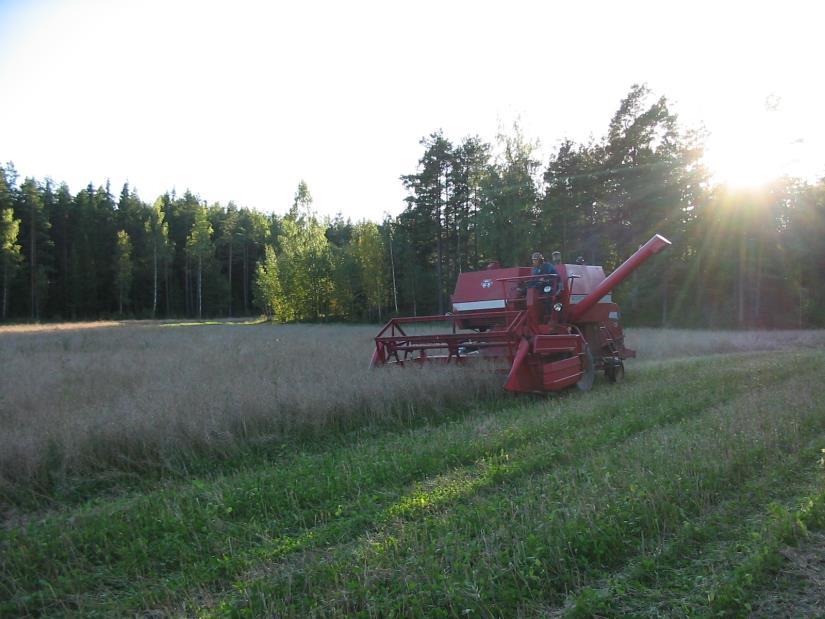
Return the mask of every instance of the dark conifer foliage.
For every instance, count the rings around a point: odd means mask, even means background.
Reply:
[[[505,266],[526,265],[531,251],[560,252],[567,263],[581,257],[610,271],[655,232],[672,239],[673,247],[640,270],[615,292],[629,324],[725,328],[825,326],[825,180],[812,184],[786,177],[758,190],[746,191],[711,185],[702,161],[702,137],[682,129],[666,98],[653,98],[645,86],[633,86],[608,124],[604,136],[584,143],[561,141],[547,162],[538,161],[536,146],[515,126],[491,145],[472,135],[455,142],[438,130],[421,140],[422,154],[417,168],[399,179],[408,192],[403,213],[380,223],[354,222],[341,215],[322,221],[313,210],[311,190],[302,180],[287,214],[281,217],[234,205],[208,204],[193,192],[163,194],[148,205],[128,183],[115,199],[110,187],[89,185],[73,196],[65,184],[19,178],[12,163],[0,167],[0,320],[80,320],[120,317],[154,318],[246,316],[263,313],[279,321],[383,320],[391,314],[420,315],[447,312],[457,275],[497,259]]]

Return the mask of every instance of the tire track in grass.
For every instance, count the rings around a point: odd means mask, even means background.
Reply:
[[[529,478],[519,486],[507,486],[431,514],[419,522],[398,521],[348,547],[335,548],[307,569],[291,570],[288,582],[278,581],[279,570],[289,570],[289,564],[273,566],[273,571],[253,584],[243,584],[236,597],[218,608],[218,613],[232,615],[237,612],[299,614],[313,611],[417,614],[444,611],[452,615],[468,609],[481,614],[511,614],[525,598],[559,600],[568,589],[580,587],[624,563],[647,544],[664,542],[685,518],[697,517],[718,504],[739,485],[777,461],[772,454],[798,451],[800,438],[825,425],[821,412],[814,414],[802,387],[808,384],[806,374],[815,375],[822,365],[821,355],[816,365],[777,389],[768,383],[755,394],[674,426],[659,428],[634,437],[619,449],[596,455],[584,465]],[[745,430],[736,425],[753,421],[756,410],[759,428]],[[799,411],[781,409],[789,402],[798,402]],[[609,478],[610,470],[620,471],[624,479]],[[767,412],[778,410],[775,420]],[[510,513],[503,521],[501,511]]]
[[[825,534],[822,529],[825,516],[825,494],[820,494],[791,515],[806,526],[804,530],[799,528],[797,538],[789,541],[781,539],[770,548],[770,554],[763,551],[764,568],[758,571],[758,565],[748,564],[749,569],[757,568],[757,576],[761,576],[758,586],[748,588],[748,602],[745,607],[753,619],[771,619],[777,617],[810,617],[821,616],[825,605],[825,575],[825,561]],[[760,559],[758,554],[751,559]],[[748,576],[747,572],[738,576]]]
[[[283,541],[287,542],[284,544],[285,548],[286,548],[291,550],[295,548],[294,540],[291,540],[287,539]],[[311,538],[311,536],[305,536],[307,535],[303,536],[306,537]]]
[[[765,505],[782,505],[790,510],[804,502],[803,498],[815,495],[823,490],[822,472],[811,467],[825,441],[825,434],[820,434],[800,451],[789,455],[766,475],[754,477],[701,517],[681,523],[663,543],[653,545],[632,558],[619,569],[567,596],[562,606],[553,607],[535,603],[520,610],[527,615],[553,616],[599,614],[622,616],[704,616],[713,614],[709,600],[720,579],[736,568],[742,559],[744,549],[762,537],[761,532],[772,514]]]
[[[102,504],[89,512],[74,510],[68,516],[76,528],[64,532],[65,515],[35,527],[31,534],[13,536],[18,566],[12,566],[15,582],[8,589],[21,595],[6,608],[20,607],[23,598],[33,608],[54,608],[69,594],[81,604],[96,592],[107,592],[107,603],[135,608],[230,579],[262,562],[276,561],[293,553],[350,539],[398,518],[414,519],[487,488],[630,437],[657,424],[674,423],[751,387],[757,367],[771,371],[769,382],[779,382],[799,372],[804,359],[789,357],[783,363],[760,356],[742,358],[740,368],[723,359],[714,364],[682,363],[653,373],[616,391],[553,400],[550,406],[521,408],[501,419],[473,419],[366,441],[348,449],[296,458],[281,471],[261,475],[259,471],[223,479],[194,481],[194,488],[177,488],[117,505]],[[706,386],[696,397],[680,400],[676,406],[660,407],[662,398],[674,400],[681,389],[693,390]],[[31,573],[37,573],[44,588],[30,592]],[[506,458],[516,452],[520,469],[507,465]],[[310,483],[319,470],[327,477],[322,485]],[[102,571],[108,578],[101,582],[85,575]],[[424,480],[423,484],[404,491],[414,480]],[[473,441],[458,442],[475,431]],[[531,450],[541,455],[531,460]]]
[[[705,410],[700,397],[683,401],[683,405],[647,413],[644,406],[634,407],[634,411],[644,413],[643,423],[638,419],[620,419],[609,417],[603,434],[590,435],[587,427],[581,429],[574,418],[566,415],[564,420],[571,435],[560,447],[554,440],[543,440],[539,445],[535,441],[552,432],[532,433],[534,440],[522,449],[507,454],[504,450],[481,459],[471,466],[455,469],[446,474],[417,483],[410,493],[373,518],[371,524],[374,529],[396,518],[413,519],[458,500],[464,500],[482,490],[504,482],[510,483],[517,478],[557,463],[568,461],[578,453],[601,447],[607,442],[623,440],[636,433],[661,424],[675,423],[686,416]],[[338,525],[332,524],[328,530],[316,528],[310,534],[315,546],[334,542],[342,537]],[[282,546],[280,541],[274,545],[274,552],[264,551],[259,557],[278,560]],[[348,540],[362,532],[360,523],[345,536]],[[733,396],[728,388],[724,397],[718,394],[707,402],[719,401]],[[300,550],[290,540],[286,540],[290,551]],[[796,370],[784,367],[790,377]],[[645,400],[645,404],[657,401],[657,397]],[[506,466],[511,458],[516,465]],[[747,369],[741,368],[741,373],[749,375]],[[776,381],[781,380],[784,376],[775,376]]]

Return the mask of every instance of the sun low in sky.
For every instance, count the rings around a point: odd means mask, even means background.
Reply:
[[[785,173],[812,179],[825,174],[825,93],[820,78],[820,29],[825,13],[816,3],[606,2],[601,3],[499,2],[236,2],[104,2],[69,0],[62,2],[0,2],[0,116],[3,120],[0,160],[14,162],[21,175],[67,181],[72,191],[110,179],[115,192],[127,180],[147,202],[168,189],[191,189],[210,202],[229,202],[281,213],[288,208],[300,179],[306,179],[320,213],[375,219],[401,211],[404,193],[398,176],[413,173],[422,151],[418,140],[439,128],[453,141],[475,133],[488,141],[518,118],[526,137],[539,140],[544,163],[562,138],[580,141],[602,136],[619,103],[633,83],[646,83],[656,95],[666,95],[685,128],[706,128],[707,162],[717,181],[751,185]]]
[[[791,102],[789,107],[785,107],[782,97],[771,94],[766,97],[762,106],[755,102],[741,110],[740,114],[720,119],[718,128],[707,138],[706,162],[716,182],[724,183],[734,188],[746,188],[760,186],[779,176],[786,175],[809,179],[825,176],[825,156],[822,130],[817,120],[809,115],[814,111],[802,113],[790,106],[799,106],[798,102]]]

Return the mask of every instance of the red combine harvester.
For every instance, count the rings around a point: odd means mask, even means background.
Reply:
[[[657,234],[606,278],[602,267],[576,264],[555,264],[559,276],[533,275],[529,267],[495,268],[460,274],[452,298],[453,312],[443,316],[396,318],[389,321],[377,335],[371,365],[437,362],[462,364],[478,358],[507,364],[502,371],[509,372],[504,387],[510,391],[535,393],[561,390],[575,384],[584,391],[591,388],[596,370],[603,370],[610,381],[616,382],[624,376],[623,359],[635,356],[635,351],[625,348],[623,333],[619,323],[619,308],[612,300],[611,291],[644,262],[671,244],[663,237]],[[421,334],[415,325],[442,323],[442,332]]]

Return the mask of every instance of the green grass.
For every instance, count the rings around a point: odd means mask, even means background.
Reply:
[[[371,427],[287,446],[266,445],[235,458],[192,466],[192,474],[147,479],[122,486],[78,485],[41,501],[20,503],[0,535],[0,616],[28,614],[107,616],[159,611],[169,614],[220,616],[501,616],[551,614],[578,616],[694,616],[747,614],[782,562],[780,550],[822,527],[825,509],[820,461],[825,440],[825,353],[805,351],[720,356],[632,368],[624,385],[598,384],[590,394],[572,392],[540,399],[515,399],[491,412],[481,407],[425,421]]]

